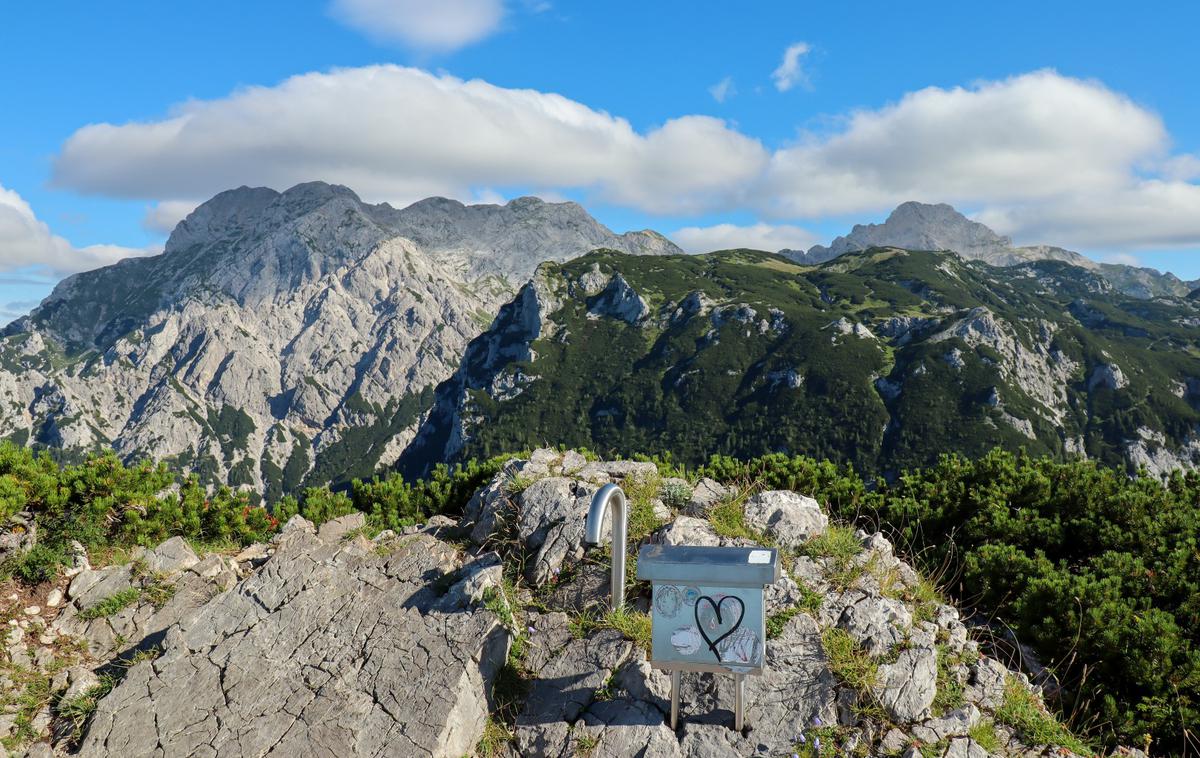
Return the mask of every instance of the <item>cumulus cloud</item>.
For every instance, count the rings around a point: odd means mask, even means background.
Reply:
[[[806,249],[817,242],[818,238],[806,229],[791,225],[774,225],[759,223],[744,226],[724,223],[705,227],[685,227],[667,235],[687,252],[701,253],[724,249],[748,248],[775,252],[784,249]]]
[[[893,106],[850,114],[841,129],[824,138],[810,136],[774,155],[767,187],[778,194],[780,214],[807,216],[879,208],[914,197],[937,197],[959,202],[992,203],[1052,197],[1082,190],[1114,189],[1126,185],[1138,163],[1162,156],[1167,134],[1159,118],[1103,86],[1044,71],[968,88],[927,88],[907,95]]]
[[[803,218],[884,210],[908,199],[923,198],[982,208],[978,219],[1021,242],[1044,242],[1087,248],[1200,243],[1200,187],[1181,179],[1195,168],[1189,157],[1170,157],[1168,132],[1157,115],[1097,82],[1064,77],[1052,71],[1039,71],[1004,80],[948,89],[932,87],[911,93],[888,107],[851,113],[830,135],[805,135],[795,144],[776,152],[757,196],[757,207],[772,218]],[[1147,178],[1157,167],[1163,175]]]
[[[142,225],[146,230],[163,234],[170,234],[178,223],[194,210],[201,203],[194,201],[164,201],[156,203],[148,208],[142,220]]]
[[[797,85],[808,86],[808,77],[802,66],[801,59],[809,53],[811,49],[809,44],[805,42],[797,42],[786,48],[781,62],[771,75],[778,91],[785,92]]]
[[[67,140],[55,164],[54,183],[86,192],[132,198],[169,199],[204,197],[241,184],[283,187],[318,178],[347,185],[370,198],[404,202],[435,194],[468,197],[472,187],[532,186],[594,189],[602,199],[655,212],[696,212],[732,204],[742,189],[765,169],[769,156],[760,143],[707,116],[682,116],[641,134],[626,121],[555,94],[499,87],[480,80],[467,81],[396,66],[376,66],[294,76],[275,87],[247,87],[222,100],[188,102],[163,121],[119,125],[99,124],[81,128]]]
[[[492,34],[499,28],[505,13],[504,0],[333,0],[329,9],[335,18],[378,42],[397,43],[423,50],[446,52],[458,49],[478,41]]]
[[[714,99],[719,103],[723,103],[730,97],[736,94],[736,90],[732,76],[727,76],[720,81],[709,88],[709,92]]]
[[[122,258],[155,253],[157,249],[136,249],[112,245],[72,246],[66,239],[54,234],[44,222],[37,218],[30,206],[18,193],[0,186],[0,270],[10,270],[32,266],[42,268],[59,275],[63,275],[110,264]]]
[[[843,114],[824,132],[807,132],[773,152],[720,119],[684,114],[650,130],[635,130],[627,120],[555,94],[505,87],[397,66],[374,66],[295,76],[275,86],[245,88],[218,100],[186,102],[160,121],[86,126],[68,138],[54,164],[55,184],[89,193],[160,201],[151,214],[161,228],[191,200],[241,185],[285,187],[315,178],[345,184],[369,199],[405,203],[435,194],[468,199],[489,191],[503,195],[533,187],[547,193],[584,191],[593,198],[659,215],[742,211],[779,224],[851,214],[878,214],[912,198],[947,202],[979,211],[980,219],[1023,243],[1044,242],[1079,248],[1200,244],[1200,159],[1170,153],[1170,137],[1159,116],[1102,84],[1044,71],[963,87],[922,89],[882,107]]]

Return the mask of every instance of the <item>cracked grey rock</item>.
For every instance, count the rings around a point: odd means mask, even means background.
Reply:
[[[789,620],[778,637],[769,641],[763,675],[747,678],[747,702],[751,715],[752,740],[766,745],[775,753],[783,753],[790,749],[799,731],[818,717],[826,723],[837,723],[836,696],[837,682],[828,664],[821,641],[821,630],[812,616],[802,613]],[[732,677],[721,677],[731,683]]]
[[[318,537],[322,540],[328,542],[344,539],[355,532],[365,528],[366,524],[365,514],[360,511],[333,519],[322,524],[318,530]]]
[[[424,534],[411,537],[385,557],[354,542],[325,542],[298,523],[279,539],[277,553],[262,569],[182,618],[166,631],[161,657],[132,666],[123,682],[101,701],[80,748],[84,755],[290,756],[295,755],[373,756],[387,754],[459,757],[474,747],[483,730],[492,678],[505,657],[510,636],[491,612],[478,607],[447,610],[438,604],[457,594],[453,584],[443,595],[434,577],[459,576],[460,591],[493,562],[463,567],[453,547]]]
[[[895,599],[867,595],[846,607],[836,625],[845,630],[873,656],[881,656],[907,639],[912,628],[912,615],[903,602]]]
[[[950,712],[939,718],[931,719],[926,721],[912,729],[913,737],[930,744],[942,741],[952,737],[958,737],[967,735],[970,729],[978,723],[981,717],[979,709],[974,704],[967,704]]]
[[[607,680],[611,673],[629,657],[632,645],[613,630],[603,630],[585,639],[573,639],[541,668],[516,722],[516,747],[522,755],[562,754],[569,739],[568,722],[574,722],[593,700],[596,692]]]
[[[585,639],[573,639],[539,671],[523,709],[517,720],[518,729],[563,721],[574,721],[593,699],[595,692],[629,656],[633,645],[613,630],[603,630]]]
[[[552,607],[573,612],[580,612],[603,607],[609,602],[611,593],[609,568],[592,561],[584,561],[579,564],[573,576],[556,584],[550,592],[548,602]]]
[[[879,665],[877,680],[873,688],[873,694],[893,718],[899,721],[914,721],[926,718],[936,695],[937,658],[935,649],[930,648],[903,649],[895,663]]]
[[[595,490],[592,484],[564,478],[552,477],[533,483],[519,497],[518,534],[529,548],[536,548],[537,552],[526,576],[538,587],[560,572],[568,556],[582,556],[586,515]],[[601,541],[611,538],[611,522],[606,519],[601,530]]]
[[[660,538],[663,544],[670,545],[691,545],[714,546],[720,545],[721,541],[707,521],[697,518],[686,516],[679,516],[660,532]]]
[[[782,546],[797,548],[812,538],[825,532],[830,522],[815,499],[787,491],[767,491],[754,496],[745,504],[745,518],[747,526],[769,534]]]
[[[971,667],[971,678],[964,693],[966,699],[982,708],[993,709],[999,706],[1003,701],[1005,687],[1009,671],[1000,663],[993,658],[982,658]]]
[[[639,756],[643,758],[678,758],[682,755],[679,742],[659,709],[648,703],[636,699],[621,698],[594,703],[583,715],[581,731],[596,740],[593,755],[604,756]]]
[[[972,739],[965,737],[958,737],[950,741],[950,742],[943,755],[943,758],[988,758],[988,752]]]
[[[135,553],[135,558],[143,561],[149,571],[161,573],[176,573],[190,568],[196,565],[200,560],[186,540],[179,536],[168,539],[152,550],[142,553]]]
[[[93,656],[104,658],[145,644],[154,645],[166,629],[187,614],[207,603],[211,598],[230,587],[236,580],[236,573],[232,565],[219,556],[210,556],[202,562],[182,538],[172,538],[154,549],[136,555],[150,573],[145,576],[135,576],[133,564],[85,570],[74,577],[69,586],[69,600],[49,628],[54,634],[82,638]],[[111,597],[131,589],[140,589],[150,585],[164,585],[171,594],[164,600],[156,594],[140,596],[133,602],[110,615],[86,620],[81,614]]]
[[[689,501],[682,510],[686,515],[691,516],[701,517],[707,514],[708,510],[728,497],[731,491],[730,489],[710,478],[706,477],[700,479],[692,489],[692,495]]]

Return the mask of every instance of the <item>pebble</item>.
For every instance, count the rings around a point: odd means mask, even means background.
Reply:
[[[12,604],[14,604],[19,601],[20,597],[17,593],[13,593],[7,597],[7,601]]]
[[[46,632],[39,637],[39,642],[44,645],[49,645],[54,643],[57,638],[56,634],[52,632]]]
[[[51,608],[56,608],[63,602],[63,591],[59,588],[54,588],[48,595],[46,601],[46,605]]]
[[[19,623],[16,619],[12,619],[9,621],[9,625],[13,627],[18,627]]]
[[[24,608],[24,613],[29,616],[35,616],[41,613],[41,607],[35,605]]]

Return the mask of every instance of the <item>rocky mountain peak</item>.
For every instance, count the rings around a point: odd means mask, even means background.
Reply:
[[[881,246],[890,246],[922,250],[952,250],[968,258],[986,258],[1006,252],[1012,248],[1011,238],[999,235],[983,224],[969,219],[947,203],[931,204],[909,201],[898,206],[882,224],[855,225],[849,235],[836,238],[829,247],[815,246],[807,252],[810,259],[826,260],[841,254]]]

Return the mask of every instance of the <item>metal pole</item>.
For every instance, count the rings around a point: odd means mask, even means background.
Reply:
[[[624,606],[624,599],[627,541],[627,508],[625,495],[617,485],[610,483],[600,488],[592,499],[586,521],[584,543],[591,545],[599,544],[602,525],[611,508],[612,532],[612,561],[610,586],[612,591],[611,608],[615,611]]]
[[[680,699],[681,677],[681,671],[678,669],[673,669],[671,673],[671,705],[670,720],[672,731],[677,729]]]
[[[740,732],[744,729],[745,679],[745,674],[735,674],[735,729]]]

